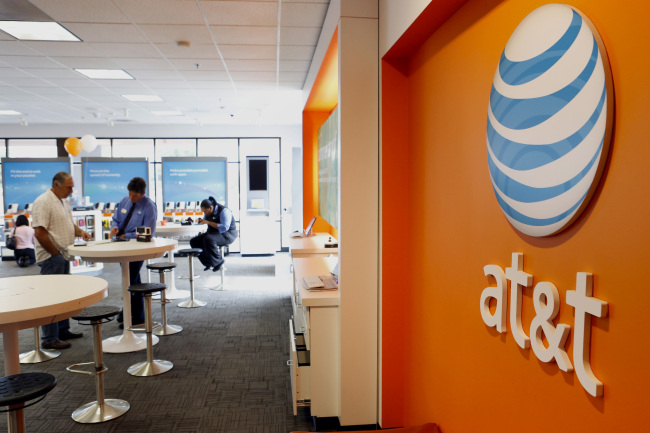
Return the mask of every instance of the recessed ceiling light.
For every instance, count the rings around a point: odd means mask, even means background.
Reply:
[[[15,115],[22,115],[24,114],[14,110],[0,110],[0,115],[12,116]]]
[[[184,114],[182,113],[183,112],[170,110],[171,111],[152,111],[153,114],[161,116],[181,116]]]
[[[120,69],[76,69],[74,70],[90,78],[95,79],[127,79],[131,80],[135,78],[129,74],[125,71]]]
[[[160,96],[154,95],[123,95],[121,96],[128,100],[134,102],[161,102],[164,100],[159,97]]]
[[[0,30],[1,30],[20,40],[60,41],[81,41],[75,36],[62,26],[55,22],[12,21],[0,21]]]

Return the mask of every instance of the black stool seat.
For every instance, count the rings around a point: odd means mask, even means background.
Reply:
[[[121,308],[114,306],[93,306],[85,308],[81,313],[71,318],[78,321],[97,321],[105,319],[111,319],[115,316],[121,312]]]
[[[9,406],[19,404],[44,396],[56,386],[57,382],[56,377],[50,374],[37,372],[38,373],[23,373],[0,378],[0,406]]]
[[[157,262],[155,263],[147,264],[147,269],[159,271],[163,271],[170,270],[176,267],[177,265],[176,263],[170,262]]]
[[[143,283],[139,284],[132,285],[127,289],[131,292],[135,292],[137,293],[148,294],[158,292],[166,289],[166,285],[159,283]]]
[[[200,248],[187,248],[189,249],[184,249],[178,250],[179,253],[184,254],[192,254],[196,255],[200,254],[203,250]]]

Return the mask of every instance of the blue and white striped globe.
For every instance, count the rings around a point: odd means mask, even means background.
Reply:
[[[589,24],[583,16],[569,6],[558,4],[549,4],[536,9],[519,24],[506,45],[495,74],[489,102],[487,129],[487,151],[490,176],[497,200],[507,219],[518,231],[533,236],[547,236],[561,231],[574,221],[587,204],[598,182],[607,154],[609,144],[608,127],[611,117],[608,108],[606,72],[607,60],[606,53],[602,52]]]

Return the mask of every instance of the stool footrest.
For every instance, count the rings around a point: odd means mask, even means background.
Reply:
[[[94,361],[92,362],[76,363],[66,367],[66,370],[70,372],[75,373],[91,375],[97,375],[105,373],[108,369],[108,368],[104,366],[101,370],[97,370],[91,371],[81,370],[77,369],[78,367],[86,365],[94,365],[95,363]]]

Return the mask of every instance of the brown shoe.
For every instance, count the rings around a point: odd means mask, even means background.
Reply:
[[[59,340],[55,340],[51,342],[45,342],[41,343],[42,348],[44,349],[59,350],[66,349],[71,347],[71,343]]]

